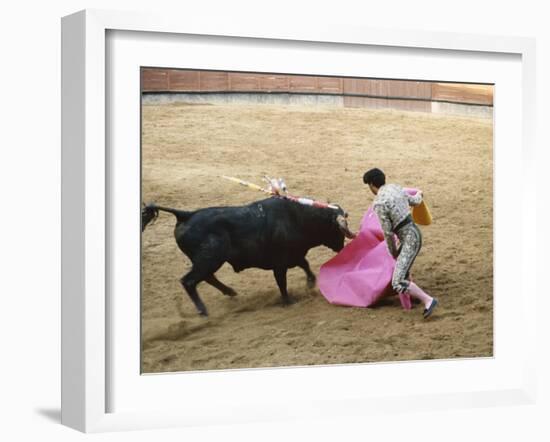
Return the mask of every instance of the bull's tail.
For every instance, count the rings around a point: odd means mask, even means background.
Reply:
[[[163,211],[174,214],[177,219],[177,223],[184,222],[190,218],[194,212],[180,210],[158,206],[153,203],[149,203],[143,207],[141,215],[142,215],[142,232],[144,231],[147,225],[158,217],[159,211]]]

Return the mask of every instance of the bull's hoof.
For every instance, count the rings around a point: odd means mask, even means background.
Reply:
[[[314,278],[310,279],[308,278],[306,282],[307,287],[308,289],[312,289],[315,288],[316,284],[316,279]]]
[[[293,298],[289,296],[290,297],[283,298],[283,305],[284,307],[292,305],[296,303],[297,301]]]
[[[204,317],[208,317],[208,313],[206,309],[202,310],[199,310],[198,312],[200,316]]]
[[[237,296],[237,292],[233,289],[231,288],[229,288],[222,293],[225,295],[231,297]]]

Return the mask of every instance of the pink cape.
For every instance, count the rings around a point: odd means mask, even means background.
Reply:
[[[321,266],[318,279],[318,286],[324,297],[332,304],[360,307],[368,307],[374,304],[384,295],[392,292],[391,281],[395,264],[395,260],[389,253],[379,221],[371,206],[364,215],[357,237],[347,244],[338,254]],[[412,308],[409,294],[404,294],[399,296],[403,308],[408,309]],[[411,194],[415,194],[418,189],[404,189]]]

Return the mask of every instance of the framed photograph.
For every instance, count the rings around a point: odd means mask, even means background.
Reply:
[[[534,335],[535,279],[528,220],[535,218],[535,194],[520,184],[511,186],[509,177],[532,173],[534,165],[534,42],[530,39],[344,28],[235,29],[148,15],[85,10],[62,19],[63,71],[62,422],[84,432],[368,414],[373,412],[533,403],[535,390]],[[426,320],[423,301],[406,305],[389,273],[375,278],[384,291],[372,289],[372,269],[390,257],[381,225],[374,235],[383,254],[367,258],[367,211],[376,197],[363,174],[374,167],[383,170],[389,183],[421,191],[432,222],[420,227],[423,245],[405,279],[439,302]]]
[[[493,84],[468,84],[411,80],[141,67],[141,185],[143,212],[141,263],[142,374],[206,370],[302,366],[391,361],[493,357]],[[428,333],[418,330],[422,307],[406,314],[394,306],[401,304],[391,287],[392,271],[383,265],[392,262],[380,231],[373,233],[372,212],[364,216],[373,195],[363,181],[365,170],[377,166],[413,187],[424,189],[436,222],[424,229],[421,251],[414,267],[420,282],[446,307],[430,324]],[[342,232],[335,223],[340,208],[347,216]],[[349,238],[358,227],[364,217],[358,238]],[[283,265],[283,278],[276,270]]]

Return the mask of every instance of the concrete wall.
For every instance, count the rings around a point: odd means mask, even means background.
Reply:
[[[144,103],[154,103],[165,102],[257,104],[312,105],[324,105],[350,107],[386,108],[411,111],[433,112],[491,118],[493,101],[493,85],[483,85],[404,80],[315,76],[282,74],[210,71],[175,69],[141,68],[141,89]]]
[[[141,95],[143,104],[174,103],[179,102],[201,104],[266,104],[289,105],[318,105],[335,106],[344,107],[344,97],[337,95],[324,95],[302,94],[279,93],[275,94],[267,93],[211,93],[207,94],[193,93],[145,93]]]
[[[352,104],[346,102],[346,97],[338,95],[293,94],[285,93],[198,93],[142,93],[142,104],[180,103],[203,104],[265,104],[288,105],[320,106],[355,107],[364,107],[376,109],[390,109],[427,112],[483,118],[493,118],[493,107],[489,106],[449,103],[444,102],[403,100],[366,98],[362,99],[356,98]]]

